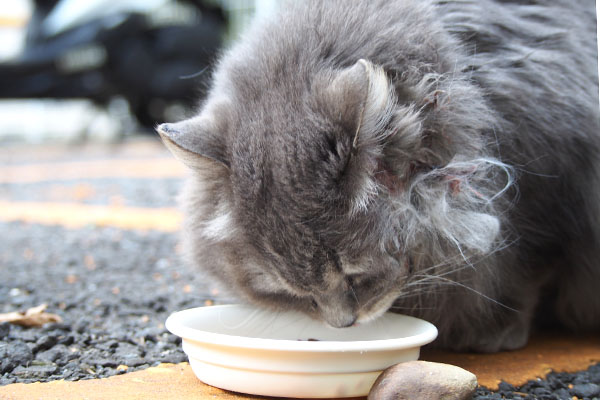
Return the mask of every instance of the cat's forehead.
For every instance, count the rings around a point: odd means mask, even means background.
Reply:
[[[276,176],[297,169],[310,169],[322,159],[321,149],[331,135],[335,135],[338,128],[311,106],[310,101],[300,100],[291,100],[265,93],[251,101],[246,101],[235,110],[235,123],[231,126],[229,135],[235,158],[242,162],[260,164],[260,168],[272,168]]]

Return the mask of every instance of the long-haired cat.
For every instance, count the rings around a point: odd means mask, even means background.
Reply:
[[[184,243],[191,261],[245,300],[275,309],[297,309],[339,328],[371,320],[388,310],[419,316],[438,325],[440,346],[489,352],[524,346],[537,309],[551,310],[559,321],[574,329],[600,328],[600,149],[596,23],[593,0],[307,0],[286,3],[273,18],[258,22],[218,61],[209,95],[196,116],[180,123],[161,125],[158,129],[166,145],[194,172],[183,196],[186,216]]]

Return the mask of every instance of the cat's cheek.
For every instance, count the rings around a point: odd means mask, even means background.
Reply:
[[[253,262],[246,259],[243,266],[246,270],[243,279],[237,283],[245,293],[250,301],[275,309],[284,309],[293,308],[306,312],[309,308],[309,301],[307,297],[289,284],[277,274],[265,270],[264,265],[259,262]]]
[[[367,308],[359,310],[357,322],[360,324],[369,322],[375,320],[381,316],[391,308],[394,302],[400,294],[400,292],[395,290],[383,296]]]

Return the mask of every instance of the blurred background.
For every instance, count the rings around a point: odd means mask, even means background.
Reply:
[[[0,144],[17,142],[34,143],[61,142],[71,143],[84,140],[117,141],[129,135],[149,133],[157,123],[177,120],[189,115],[205,93],[212,64],[221,49],[238,36],[254,15],[266,15],[274,10],[277,0],[101,0],[2,0],[0,7]]]
[[[177,340],[163,327],[167,315],[176,310],[215,303],[226,300],[210,280],[182,263],[177,233],[183,218],[175,203],[187,170],[163,146],[153,128],[156,124],[189,116],[205,93],[213,64],[220,51],[241,33],[252,17],[271,13],[277,0],[0,0],[0,238],[0,315],[37,307],[58,315],[64,321],[58,326],[25,328],[0,322],[0,387],[11,383],[109,376],[166,362],[178,363],[186,359]],[[36,342],[51,335],[53,357],[46,358]]]
[[[0,144],[19,142],[31,143],[62,142],[70,143],[85,140],[113,142],[132,134],[150,133],[157,123],[179,120],[189,115],[205,93],[212,65],[220,50],[241,34],[252,18],[271,14],[278,5],[276,0],[87,0],[2,0],[0,7]]]

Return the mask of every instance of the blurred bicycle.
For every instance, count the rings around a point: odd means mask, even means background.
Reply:
[[[226,28],[226,19],[221,9],[202,0],[121,0],[117,2],[110,0],[35,0],[33,14],[27,26],[27,34],[24,49],[18,57],[0,64],[0,98],[55,98],[60,99],[87,98],[103,106],[118,96],[126,99],[132,112],[141,124],[149,127],[169,119],[169,109],[190,109],[204,93],[208,69],[222,43],[223,34]]]

